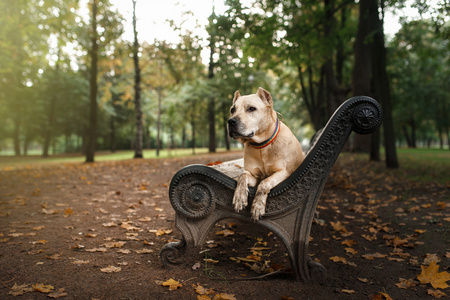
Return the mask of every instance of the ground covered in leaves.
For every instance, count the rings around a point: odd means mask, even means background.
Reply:
[[[163,269],[158,253],[166,242],[178,240],[181,236],[174,226],[174,212],[168,200],[168,185],[174,173],[186,164],[229,160],[240,157],[243,153],[231,152],[185,158],[104,162],[92,164],[49,164],[0,169],[0,299],[41,299],[54,298],[75,299],[347,299],[427,299],[450,297],[450,274],[450,223],[449,182],[445,180],[414,181],[406,179],[401,171],[387,171],[382,163],[368,163],[365,158],[346,154],[339,159],[333,169],[319,203],[310,238],[310,255],[326,267],[328,275],[325,285],[299,283],[293,279],[284,247],[277,237],[254,224],[250,225],[230,221],[218,224],[211,232],[204,249],[193,266]]]

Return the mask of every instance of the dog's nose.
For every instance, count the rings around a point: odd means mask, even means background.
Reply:
[[[228,120],[228,124],[231,126],[236,125],[237,121],[235,118],[231,118]]]

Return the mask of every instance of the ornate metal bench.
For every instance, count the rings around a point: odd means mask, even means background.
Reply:
[[[278,236],[285,244],[296,279],[305,281],[325,282],[326,270],[321,264],[310,259],[308,252],[310,229],[318,201],[331,168],[338,157],[351,132],[366,134],[374,132],[381,123],[382,113],[380,105],[370,97],[360,96],[351,98],[342,104],[333,115],[314,144],[308,152],[304,161],[290,177],[272,189],[267,199],[266,214],[256,223],[267,228]],[[249,204],[246,210],[236,214],[231,203],[236,185],[235,175],[225,174],[220,169],[201,165],[190,165],[180,170],[174,175],[170,185],[169,194],[171,203],[176,213],[175,227],[182,233],[182,241],[167,244],[161,249],[160,256],[165,266],[184,262],[192,263],[199,258],[199,253],[211,228],[219,221],[230,218],[253,222],[249,210],[256,188],[249,188]]]

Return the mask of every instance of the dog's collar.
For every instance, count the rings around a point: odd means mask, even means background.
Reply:
[[[250,146],[254,147],[252,148],[260,149],[265,147],[272,143],[276,138],[278,134],[280,131],[280,122],[278,118],[278,116],[276,122],[276,127],[274,132],[272,136],[267,140],[261,143],[259,143],[249,142]]]

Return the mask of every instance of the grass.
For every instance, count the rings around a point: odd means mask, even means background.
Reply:
[[[401,148],[397,150],[400,166],[399,170],[390,170],[387,172],[393,172],[395,176],[400,176],[407,179],[423,182],[438,182],[444,184],[450,183],[450,151],[437,149],[411,149]],[[28,168],[35,165],[40,165],[54,163],[81,163],[85,161],[85,157],[80,154],[65,154],[63,155],[56,155],[45,158],[38,155],[23,156],[19,157],[11,156],[0,156],[0,170],[4,170],[27,167]],[[160,156],[156,157],[156,150],[144,150],[144,158],[161,158],[180,157],[193,156],[192,149],[177,149],[169,150],[165,149],[160,151]],[[122,160],[133,159],[134,153],[131,149],[127,151],[118,151],[114,153],[108,152],[102,152],[96,153],[95,161],[103,161]],[[362,161],[367,160],[367,155],[350,153],[345,155],[351,155]],[[208,153],[208,148],[197,148],[195,154],[204,154]],[[380,163],[380,172],[385,171],[384,164]],[[218,151],[225,151],[225,149],[218,149]]]
[[[33,165],[38,165],[56,163],[80,163],[85,162],[85,156],[80,154],[62,154],[60,155],[52,155],[46,158],[39,155],[32,155],[15,157],[17,156],[0,156],[0,169],[11,169],[23,167],[29,167]],[[200,154],[204,154],[208,153],[208,148],[195,148],[195,154],[193,154],[192,149],[171,149],[173,150],[165,149],[161,150],[159,156],[156,155],[156,150],[144,150],[143,155],[145,159],[167,158],[176,157],[185,157]],[[113,153],[105,151],[103,152],[97,152],[95,156],[95,162],[133,159],[134,155],[134,151],[130,150],[125,150],[123,151],[118,151]],[[218,152],[225,151],[225,149],[217,149]]]
[[[438,182],[442,184],[450,184],[450,151],[447,149],[418,149],[398,148],[397,152],[400,168],[387,170],[385,167],[384,162],[380,162],[377,167],[378,172],[385,172],[393,174],[395,176],[420,182]],[[346,155],[353,155],[357,160],[364,161],[368,160],[368,154],[359,154],[347,153]],[[384,153],[382,150],[382,161],[384,158]]]

